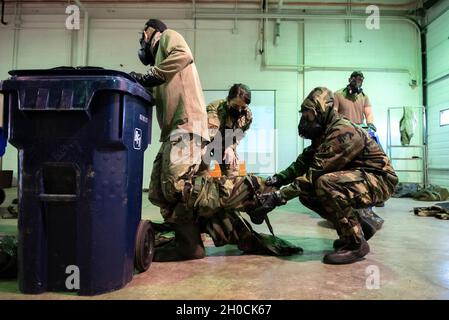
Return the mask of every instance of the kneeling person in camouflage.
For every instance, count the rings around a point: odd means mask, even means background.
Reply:
[[[260,195],[262,205],[254,211],[253,222],[260,223],[266,215],[277,206],[285,204],[288,200],[298,197],[302,204],[318,213],[322,217],[333,222],[339,237],[334,243],[335,251],[324,256],[323,262],[330,264],[348,264],[359,260],[371,251],[366,240],[375,233],[375,228],[367,221],[357,216],[354,209],[365,208],[387,200],[393,192],[398,180],[390,161],[374,140],[363,130],[337,114],[333,107],[333,96],[331,90],[321,87],[313,89],[301,106],[301,118],[298,128],[299,135],[312,141],[312,145],[306,148],[287,169],[267,179],[266,185],[285,188]]]
[[[255,232],[247,221],[235,211],[253,212],[260,204],[257,195],[271,192],[275,188],[267,186],[262,178],[252,175],[246,175],[233,178],[223,177],[215,178],[203,176],[195,176],[191,179],[184,180],[184,191],[178,195],[180,200],[172,214],[172,220],[171,227],[175,234],[174,238],[161,246],[156,247],[154,261],[174,261],[194,259],[200,259],[205,257],[205,249],[199,233],[208,232],[212,237],[216,246],[227,244],[237,244],[239,249],[246,253],[284,256],[302,252],[301,248],[294,245],[275,236],[271,229],[272,235],[265,235]]]

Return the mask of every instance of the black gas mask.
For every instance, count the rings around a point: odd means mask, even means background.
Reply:
[[[298,125],[298,132],[299,136],[303,137],[303,138],[312,140],[322,135],[324,131],[324,129],[318,122],[316,118],[314,119],[316,120],[310,121],[306,120],[305,117],[302,116]]]
[[[363,92],[362,86],[357,84],[357,79],[358,78],[352,77],[348,86],[347,87],[348,93],[351,95],[355,95],[359,94]]]
[[[354,85],[350,84],[349,84],[347,88],[348,89],[348,93],[351,95],[356,95],[362,93],[363,91],[362,87],[358,86],[355,83]]]
[[[233,107],[230,107],[229,109],[229,113],[232,118],[237,119],[246,114],[246,110],[244,109],[239,110]]]
[[[156,19],[150,19],[145,25],[144,31],[151,27],[156,30],[151,36],[148,42],[145,41],[145,36],[143,32],[141,38],[139,39],[140,47],[138,51],[138,56],[141,62],[145,65],[155,65],[155,57],[154,53],[157,52],[159,42],[156,43],[153,49],[151,47],[152,42],[158,31],[162,33],[167,29],[166,25],[162,22]]]
[[[139,40],[141,47],[138,51],[138,56],[141,62],[145,65],[154,65],[155,63],[155,58],[153,52],[151,48],[151,38],[149,42],[145,42],[145,38],[143,33],[142,32],[142,36],[140,40]],[[156,35],[156,32],[155,31],[152,37],[152,39],[155,33]]]

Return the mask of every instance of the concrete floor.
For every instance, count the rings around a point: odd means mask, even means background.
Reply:
[[[271,220],[276,234],[304,248],[304,254],[285,258],[266,256],[243,255],[234,246],[214,247],[211,239],[206,237],[207,257],[201,260],[166,263],[153,263],[147,272],[134,276],[133,280],[123,289],[106,294],[88,298],[69,293],[47,293],[39,295],[24,295],[19,292],[17,281],[0,281],[0,299],[156,299],[160,300],[175,299],[185,300],[194,299],[387,299],[449,299],[449,222],[430,217],[416,217],[410,210],[418,206],[429,206],[434,202],[420,202],[408,199],[390,199],[384,208],[375,208],[376,212],[386,220],[383,228],[370,240],[371,252],[363,261],[350,265],[338,266],[326,265],[321,262],[323,254],[331,249],[336,233],[317,215],[293,200],[271,214]],[[147,201],[144,194],[143,206],[144,218],[160,221],[158,210]],[[0,233],[15,233],[17,220],[0,219]],[[16,189],[7,189],[8,198],[0,209],[4,210],[14,195]],[[265,226],[257,226],[258,231],[269,233]]]

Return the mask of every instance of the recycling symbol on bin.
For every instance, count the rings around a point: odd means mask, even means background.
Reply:
[[[134,149],[139,150],[141,149],[142,137],[142,130],[138,128],[135,128],[134,134],[134,138],[133,145]]]

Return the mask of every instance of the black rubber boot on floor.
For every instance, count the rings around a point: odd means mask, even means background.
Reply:
[[[193,223],[181,224],[174,224],[173,227],[175,231],[175,239],[159,247],[155,247],[155,253],[153,261],[160,262],[200,259],[205,257],[205,250],[198,225],[192,222]]]
[[[331,253],[325,255],[323,259],[323,263],[328,264],[335,264],[333,265],[342,264],[350,264],[359,261],[370,252],[369,246],[366,240],[363,237],[360,242],[361,243],[350,242],[343,247]]]

